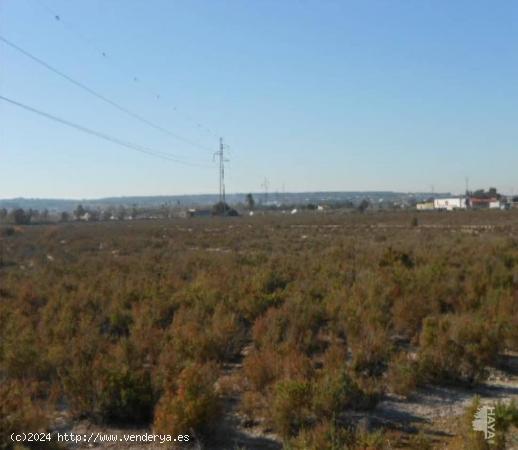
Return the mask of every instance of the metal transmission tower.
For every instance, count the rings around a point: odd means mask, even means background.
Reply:
[[[225,146],[223,143],[223,138],[220,138],[220,145],[219,150],[214,155],[214,159],[217,155],[219,158],[219,202],[225,204],[226,201],[225,196],[224,172],[224,163],[228,161],[224,156],[224,150]]]

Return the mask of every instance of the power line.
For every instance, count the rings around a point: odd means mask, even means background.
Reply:
[[[167,153],[151,149],[147,147],[117,138],[112,136],[58,117],[14,100],[0,95],[0,99],[11,104],[46,118],[83,132],[97,137],[118,145],[150,155],[177,163],[190,166],[209,168],[213,168],[213,166],[188,162],[180,159],[174,155]]]
[[[54,9],[50,7],[41,0],[31,0],[37,4],[53,17],[56,22],[58,22],[71,33],[75,34],[86,43],[97,53],[101,56],[103,60],[110,63],[126,76],[127,70],[121,67],[122,66],[114,61],[112,53],[98,46],[94,41],[79,30],[78,27],[73,25]],[[198,128],[209,134],[213,137],[218,138],[218,134],[209,127],[184,112],[181,112],[175,105],[167,105],[178,114],[183,117],[188,121],[194,124]],[[163,95],[148,86],[144,90],[154,98],[164,104],[163,99]],[[142,89],[147,83],[143,83],[141,77],[134,75],[130,75],[131,80],[139,85]]]
[[[137,120],[178,140],[207,151],[213,151],[211,149],[181,136],[161,126],[154,123],[134,112],[124,107],[119,104],[69,76],[37,57],[0,35],[0,40],[12,48],[34,61],[73,84],[99,99],[109,104],[124,113]]]

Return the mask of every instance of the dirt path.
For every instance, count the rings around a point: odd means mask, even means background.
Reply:
[[[245,419],[238,412],[240,400],[239,377],[239,373],[242,368],[242,361],[246,355],[251,350],[252,344],[247,344],[243,348],[237,361],[232,363],[225,364],[223,368],[223,373],[218,382],[223,391],[223,414],[221,427],[214,442],[212,442],[210,448],[216,450],[236,450],[240,449],[253,450],[278,450],[283,447],[275,435],[263,432],[259,427],[247,427]]]
[[[487,381],[471,389],[466,388],[430,386],[420,389],[407,400],[394,395],[387,395],[385,399],[379,403],[373,411],[366,414],[350,414],[353,420],[366,421],[369,428],[383,427],[413,433],[421,429],[426,429],[428,434],[440,437],[450,437],[458,434],[456,418],[460,417],[471,404],[475,396],[479,396],[482,404],[494,405],[498,402],[518,401],[518,354],[506,355],[502,367],[498,370],[492,370]],[[518,443],[509,444],[509,449],[518,449]]]

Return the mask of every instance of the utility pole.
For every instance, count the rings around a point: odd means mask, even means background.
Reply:
[[[219,156],[219,202],[225,204],[226,201],[225,196],[224,172],[224,163],[229,160],[224,159],[224,148],[223,139],[221,136],[220,139],[219,151],[214,153],[214,157]]]

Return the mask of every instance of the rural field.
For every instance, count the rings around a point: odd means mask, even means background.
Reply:
[[[518,210],[504,211],[345,213],[308,212],[304,214],[42,225],[0,228],[0,449],[14,448],[10,433],[46,431],[76,433],[154,433],[190,436],[190,442],[178,448],[223,449],[454,449],[518,449],[518,317]],[[495,436],[490,442],[472,428],[473,414],[483,403],[495,406]],[[123,448],[118,444],[26,443],[15,448]],[[172,448],[156,444],[124,444],[124,448]]]

